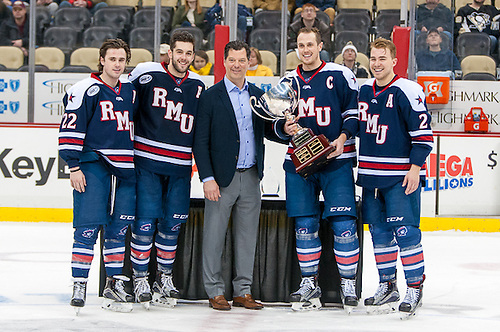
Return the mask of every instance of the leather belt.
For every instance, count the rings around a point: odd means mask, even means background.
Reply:
[[[254,168],[256,166],[254,165],[248,168],[238,168],[235,170],[239,172],[242,173]]]

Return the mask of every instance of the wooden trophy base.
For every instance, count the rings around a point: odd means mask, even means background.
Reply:
[[[298,135],[301,137],[294,137],[292,140],[292,144],[295,149],[291,156],[291,158],[296,168],[296,172],[305,178],[317,171],[327,164],[329,160],[326,157],[336,149],[330,145],[330,142],[323,134],[319,135],[314,135],[310,129],[306,129],[306,131]],[[297,147],[295,144],[300,143]]]

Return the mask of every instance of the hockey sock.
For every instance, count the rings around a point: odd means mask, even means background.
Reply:
[[[302,277],[306,277],[318,274],[319,261],[322,248],[318,233],[319,227],[319,216],[309,216],[307,217],[296,217],[295,220],[296,246],[297,254]]]
[[[148,275],[148,264],[149,264],[154,232],[156,229],[156,220],[148,218],[140,218],[134,222],[132,227],[131,248],[131,259],[134,275],[138,277],[142,277]]]
[[[331,225],[334,235],[334,252],[340,275],[343,278],[353,279],[356,274],[359,257],[359,242],[357,234],[357,230],[356,221],[352,217],[344,216],[340,216],[336,217],[330,217]]]
[[[73,278],[88,278],[89,271],[90,269],[94,254],[93,249],[97,239],[99,231],[99,226],[94,227],[79,227],[75,228],[74,235],[74,240],[72,252],[72,260],[71,265]]]
[[[374,252],[377,268],[378,269],[380,282],[386,282],[396,278],[396,268],[398,252],[398,247],[391,228],[384,225],[371,224],[369,228],[372,236],[372,240],[374,248]]]
[[[125,239],[128,228],[128,224],[119,223],[114,220],[111,224],[104,227],[104,245],[103,247],[104,263],[107,276],[121,275],[124,263],[125,251]]]
[[[156,238],[155,244],[157,251],[157,256],[158,270],[165,273],[170,274],[172,273],[176,253],[178,236],[179,236],[180,228],[181,224],[176,221],[159,220],[158,231]]]
[[[424,276],[424,261],[423,250],[421,244],[421,232],[419,228],[414,226],[403,226],[396,228],[394,232],[400,249],[400,255],[408,287],[418,287],[423,282]]]

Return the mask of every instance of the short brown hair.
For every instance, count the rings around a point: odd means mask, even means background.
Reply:
[[[315,34],[315,38],[316,40],[318,45],[322,42],[320,30],[314,27],[311,28],[303,27],[298,31],[297,38],[302,33],[313,33]]]
[[[193,35],[187,31],[181,31],[174,32],[170,39],[170,49],[174,51],[176,44],[176,42],[182,42],[191,43],[193,46],[193,52],[195,49],[195,39]]]
[[[255,53],[257,59],[257,63],[259,64],[262,64],[262,57],[259,50],[258,49],[254,47],[250,47],[250,51],[256,52]]]
[[[229,41],[225,46],[224,51],[224,59],[227,59],[229,51],[230,49],[237,51],[244,49],[246,52],[246,56],[248,60],[250,56],[250,49],[247,43],[243,41],[239,40]]]
[[[121,39],[117,38],[115,39],[109,39],[104,42],[101,47],[99,51],[99,52],[98,70],[101,74],[103,70],[103,66],[101,63],[100,59],[102,58],[104,59],[108,50],[111,49],[124,49],[126,53],[126,63],[128,64],[131,58],[131,53],[129,45]]]
[[[371,49],[375,48],[380,49],[388,49],[390,52],[392,59],[396,58],[396,48],[395,44],[391,41],[381,37],[380,37],[376,39],[369,45]]]

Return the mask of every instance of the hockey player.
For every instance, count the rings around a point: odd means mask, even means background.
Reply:
[[[103,308],[119,311],[131,311],[133,296],[125,292],[123,283],[129,279],[122,274],[125,251],[125,235],[130,224],[135,218],[135,175],[133,159],[133,117],[136,93],[134,86],[129,81],[119,79],[130,58],[130,50],[128,45],[120,39],[111,39],[104,42],[99,52],[98,72],[72,86],[65,95],[63,101],[65,110],[60,127],[59,140],[59,154],[69,165],[71,185],[74,189],[73,195],[74,205],[73,215],[74,237],[72,256],[73,295],[70,304],[78,310],[85,305],[87,280],[93,257],[93,249],[100,229],[103,228],[104,244],[104,261],[107,277],[104,292]]]
[[[424,279],[424,262],[419,225],[420,221],[420,202],[421,188],[425,175],[424,163],[433,146],[433,134],[430,126],[431,118],[425,103],[425,96],[420,85],[396,75],[393,70],[397,62],[395,44],[385,39],[379,38],[371,44],[370,67],[374,77],[361,86],[359,97],[359,134],[360,142],[358,183],[363,189],[363,216],[365,223],[369,224],[380,281],[377,291],[373,297],[364,300],[369,312],[386,312],[395,311],[399,298],[396,282],[396,263],[399,250],[407,284],[406,296],[398,308],[402,318],[409,318],[422,303],[422,287]]]
[[[137,176],[137,218],[132,227],[131,256],[136,301],[143,303],[147,309],[151,299],[156,304],[171,307],[176,304],[179,293],[173,283],[172,273],[180,227],[187,220],[190,201],[190,181],[192,165],[192,149],[195,117],[200,96],[204,89],[204,85],[199,75],[189,72],[188,68],[194,57],[194,37],[186,31],[172,34],[169,53],[170,64],[149,62],[140,64],[130,73],[130,79],[137,89],[140,108],[135,117],[135,157]],[[157,253],[157,270],[152,295],[148,279],[148,266],[154,235],[156,230],[155,244]]]
[[[332,63],[326,63],[318,58],[322,47],[321,37],[317,29],[302,28],[299,32],[297,39],[298,51],[303,64],[283,79],[292,81],[300,96],[297,113],[299,125],[309,128],[316,134],[324,134],[336,149],[329,157],[333,158],[325,168],[305,178],[297,174],[290,157],[294,150],[291,144],[285,158],[284,167],[286,174],[286,199],[288,216],[295,217],[295,226],[297,253],[302,276],[301,287],[290,295],[293,310],[316,309],[322,306],[320,302],[321,291],[318,285],[318,268],[322,247],[318,236],[319,224],[321,217],[328,220],[334,233],[334,251],[341,279],[341,295],[344,306],[348,313],[359,303],[355,289],[355,279],[359,255],[359,242],[357,234],[354,183],[352,169],[353,160],[356,156],[354,135],[358,129],[357,108],[357,95],[358,87],[355,76],[349,68]],[[284,125],[284,132],[290,137],[297,129],[296,122],[289,120]],[[321,190],[325,200],[325,208],[321,213],[319,198]]]

